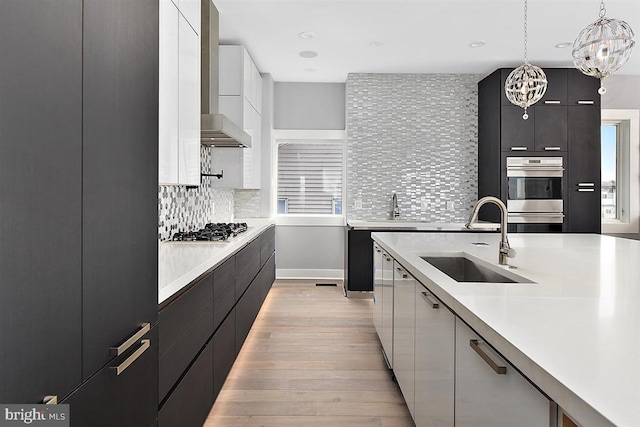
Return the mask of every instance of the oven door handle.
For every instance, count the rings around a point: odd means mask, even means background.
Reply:
[[[564,171],[564,167],[560,166],[507,166],[507,171],[511,170],[524,171]]]
[[[519,212],[517,213],[508,213],[508,222],[511,223],[563,223],[565,215],[562,213],[545,213],[523,212]]]

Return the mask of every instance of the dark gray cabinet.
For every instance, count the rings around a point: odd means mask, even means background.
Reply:
[[[510,69],[499,69],[479,82],[478,93],[478,198],[490,195],[501,197],[505,202],[507,193],[506,160],[507,156],[559,156],[563,158],[565,168],[562,193],[565,207],[565,223],[557,231],[600,233],[600,101],[598,92],[599,80],[584,75],[575,69],[545,69],[549,84],[544,97],[529,109],[529,120],[522,120],[522,109],[509,103],[504,94],[504,84]],[[499,221],[499,211],[493,206],[480,210],[480,219],[495,222]],[[509,225],[517,228],[511,231],[536,231],[536,225],[527,224],[527,228],[520,228],[523,224]]]
[[[111,0],[62,0],[54,2],[31,0],[12,0],[0,2],[0,52],[7,60],[0,69],[0,210],[3,239],[0,274],[0,335],[2,356],[0,402],[37,403],[47,394],[71,404],[72,425],[153,425],[157,408],[157,339],[153,327],[142,339],[117,357],[109,351],[135,333],[143,323],[155,324],[157,316],[157,96],[158,4],[152,0],[126,2]],[[135,362],[118,376],[112,369],[135,354]],[[90,422],[90,415],[101,417],[101,421]]]
[[[569,127],[569,166],[567,183],[568,191],[568,202],[566,207],[569,231],[576,233],[600,233],[601,229],[601,161],[600,126],[600,107],[596,105],[587,105],[585,106],[569,106],[569,114],[570,122],[576,124]]]
[[[81,382],[81,293],[82,210],[82,12],[80,0],[65,0],[50,2],[8,0],[0,2],[0,56],[4,59],[0,68],[0,219],[0,231],[3,237],[0,247],[0,376],[0,403],[37,403],[47,394],[66,396]]]
[[[118,0],[84,0],[83,51],[83,144],[82,201],[83,223],[82,255],[83,259],[83,379],[87,378],[111,359],[109,348],[122,342],[143,323],[155,323],[157,319],[157,210],[158,138],[158,2],[153,0],[126,2]]]
[[[275,264],[274,229],[272,225],[232,256],[188,286],[180,294],[161,304],[159,317],[160,339],[159,366],[159,427],[202,425],[230,370],[275,279]]]

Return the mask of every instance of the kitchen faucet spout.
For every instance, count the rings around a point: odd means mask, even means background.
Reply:
[[[400,210],[398,205],[397,194],[393,192],[392,197],[392,219],[398,219],[400,216]]]
[[[495,204],[499,207],[501,214],[501,224],[500,228],[501,232],[501,237],[499,249],[499,265],[508,265],[508,258],[514,258],[516,255],[516,251],[510,247],[507,235],[507,209],[504,203],[498,198],[491,196],[487,196],[478,200],[474,206],[468,222],[465,224],[466,228],[471,229],[473,228],[473,224],[477,219],[479,210],[484,204],[489,203]]]

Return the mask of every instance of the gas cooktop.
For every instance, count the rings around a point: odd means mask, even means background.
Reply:
[[[247,223],[209,223],[205,225],[205,227],[197,231],[179,232],[175,233],[172,237],[171,241],[192,242],[196,241],[201,242],[226,242],[239,234],[245,232],[248,228]]]

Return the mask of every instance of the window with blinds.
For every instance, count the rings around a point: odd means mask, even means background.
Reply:
[[[342,214],[342,186],[343,146],[341,142],[324,142],[320,143],[310,142],[292,142],[278,144],[278,182],[277,199],[278,214]]]

